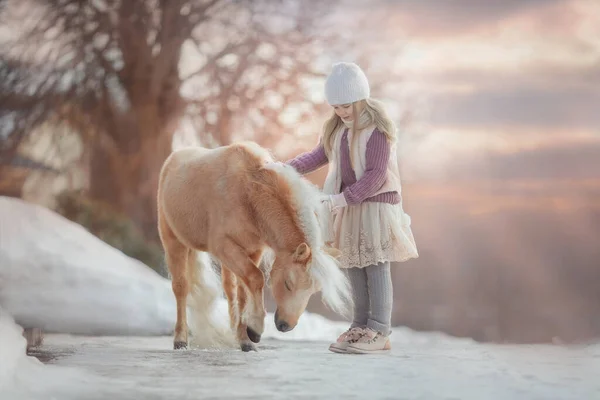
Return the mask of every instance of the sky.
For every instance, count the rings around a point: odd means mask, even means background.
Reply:
[[[441,1],[381,0],[381,8],[369,8],[377,21],[376,30],[386,37],[383,49],[389,49],[397,79],[401,79],[403,89],[420,108],[421,136],[411,138],[411,132],[406,132],[407,140],[413,146],[406,153],[406,179],[443,174],[448,167],[449,158],[475,157],[483,151],[505,154],[535,150],[558,157],[578,158],[578,148],[585,158],[593,148],[596,156],[600,154],[600,12],[600,2],[593,0],[512,0],[502,1],[456,0]],[[565,148],[565,154],[557,155],[557,148]]]

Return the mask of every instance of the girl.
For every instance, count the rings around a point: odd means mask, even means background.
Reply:
[[[370,353],[390,350],[391,317],[393,299],[390,262],[401,262],[418,256],[410,224],[410,218],[403,210],[401,200],[401,185],[396,154],[396,141],[394,124],[387,115],[382,104],[371,98],[368,80],[358,65],[351,63],[336,63],[326,80],[325,87],[326,100],[333,108],[334,112],[326,122],[318,146],[310,152],[302,154],[286,162],[302,174],[307,174],[329,163],[329,170],[323,189],[332,212],[334,237],[333,246],[341,251],[340,265],[347,270],[354,294],[353,321],[349,329],[330,345],[330,351],[341,353]]]

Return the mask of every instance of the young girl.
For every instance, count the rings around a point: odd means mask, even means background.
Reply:
[[[387,115],[382,104],[371,98],[368,80],[358,65],[351,63],[336,63],[325,83],[326,100],[333,107],[334,113],[325,123],[323,133],[318,146],[310,152],[302,154],[286,162],[302,174],[307,174],[329,163],[329,170],[323,189],[332,212],[334,237],[334,246],[341,251],[340,262],[342,267],[347,269],[354,295],[353,321],[349,329],[330,345],[330,351],[341,353],[370,353],[390,350],[391,319],[393,298],[390,262],[400,262],[419,257],[410,226],[410,217],[403,211],[401,199],[401,184],[396,154],[396,141],[394,124]]]

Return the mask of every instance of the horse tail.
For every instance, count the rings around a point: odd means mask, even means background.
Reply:
[[[188,302],[189,310],[188,324],[191,332],[191,343],[194,347],[207,348],[214,348],[235,347],[236,343],[227,318],[227,308],[222,309],[224,304],[218,300],[222,292],[220,279],[212,268],[208,253],[200,252],[190,249],[188,255],[187,268],[188,280],[190,287]]]

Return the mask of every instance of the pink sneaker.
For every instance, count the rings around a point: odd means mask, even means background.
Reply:
[[[335,343],[333,343],[329,346],[329,350],[336,353],[346,353],[346,350],[349,344],[354,342],[360,338],[364,332],[364,328],[359,327],[355,327],[349,329],[341,334],[338,338]]]
[[[346,346],[345,352],[356,354],[367,354],[389,352],[391,348],[389,337],[384,335],[369,328],[365,328],[359,338],[353,341]]]

